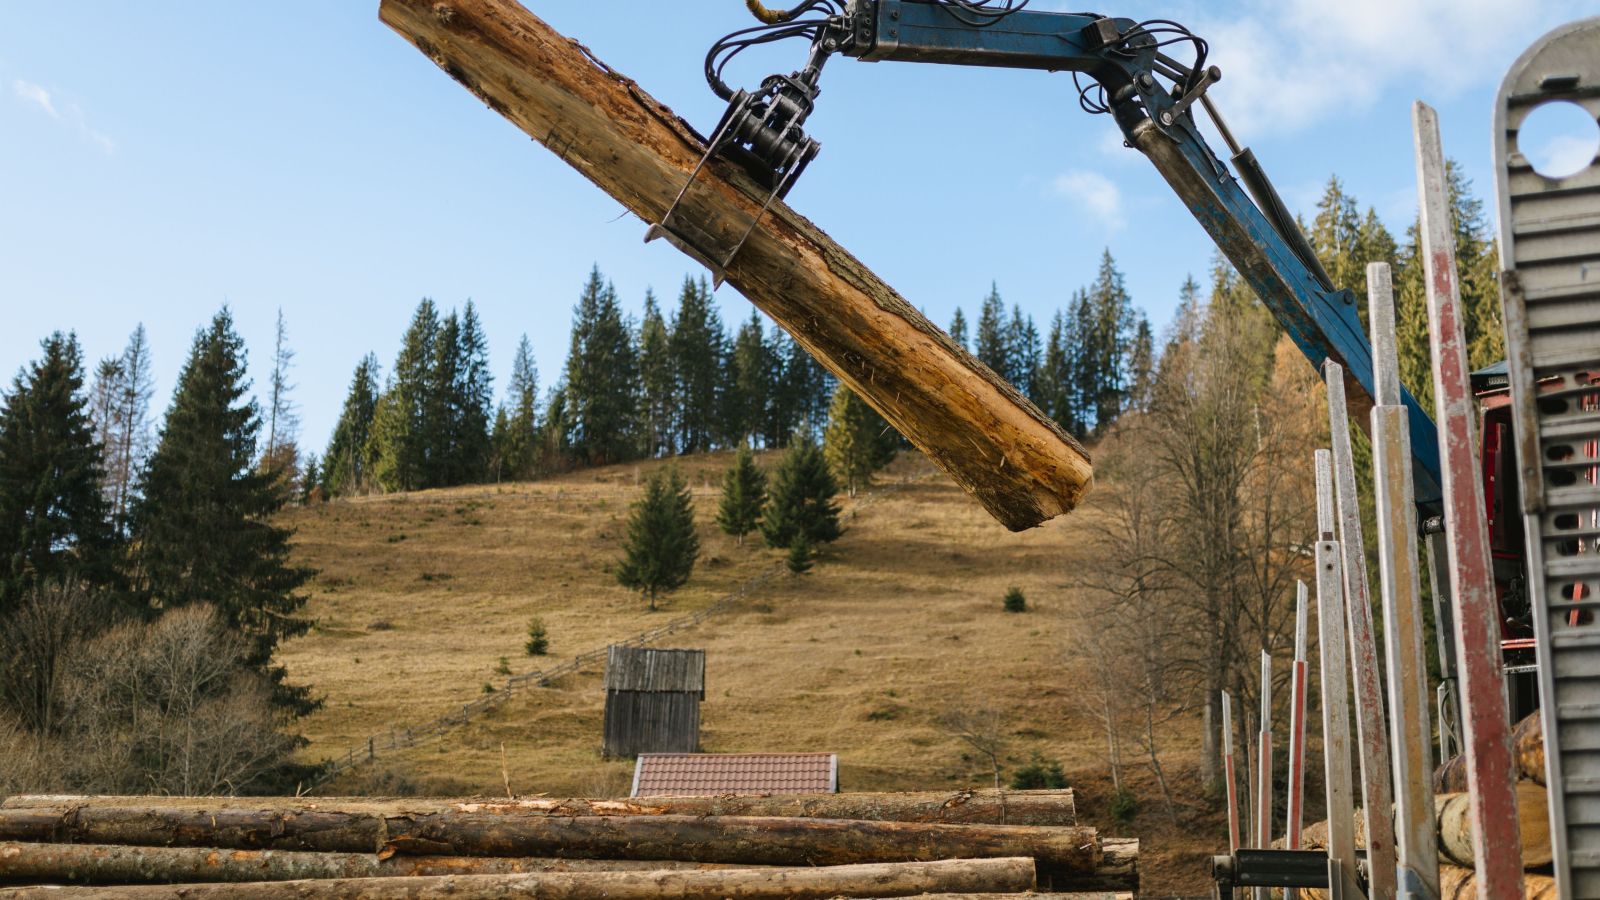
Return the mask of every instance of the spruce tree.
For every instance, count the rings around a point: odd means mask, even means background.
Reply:
[[[958,305],[954,312],[948,331],[949,335],[953,341],[963,349],[969,349],[968,325],[964,313]]]
[[[419,304],[406,331],[388,383],[376,407],[369,437],[373,483],[386,491],[408,491],[427,486],[433,405],[433,365],[440,328],[438,312],[432,300],[425,297]]]
[[[1095,315],[1087,291],[1080,289],[1075,295],[1068,313],[1067,326],[1068,358],[1071,364],[1071,379],[1070,390],[1077,419],[1074,434],[1082,439],[1095,429],[1097,405],[1101,381],[1099,355],[1093,350],[1097,332]]]
[[[774,361],[771,347],[767,344],[758,311],[752,310],[751,318],[738,330],[728,360],[728,367],[725,438],[736,443],[748,439],[753,443],[771,439],[765,432],[768,408],[772,402]]]
[[[111,584],[117,544],[100,482],[103,476],[101,448],[95,441],[86,397],[81,351],[75,335],[55,332],[42,342],[43,355],[17,374],[0,407],[0,615],[9,611],[25,593],[49,582],[76,580],[95,585]]]
[[[370,441],[378,402],[378,383],[379,365],[375,355],[370,353],[361,359],[356,368],[339,417],[323,457],[322,482],[329,495],[341,495],[360,492],[371,486],[373,445]]]
[[[640,374],[640,412],[642,420],[640,426],[642,449],[645,455],[652,458],[671,454],[675,451],[677,434],[676,382],[668,328],[660,312],[653,292],[647,290],[643,317],[639,326],[638,351]]]
[[[514,480],[533,478],[536,471],[536,448],[538,417],[538,377],[531,344],[526,334],[522,334],[518,345],[508,386],[507,408],[501,408],[506,417],[503,435],[498,445],[503,477]]]
[[[812,545],[836,540],[842,533],[838,518],[839,507],[832,501],[839,488],[820,449],[809,440],[801,440],[791,446],[773,474],[769,489],[769,501],[761,523],[763,537],[768,547],[787,548],[801,535]]]
[[[724,363],[727,339],[708,284],[704,279],[686,278],[680,293],[679,308],[674,317],[669,342],[677,386],[679,421],[679,452],[698,452],[712,449],[720,436]]]
[[[492,377],[488,352],[488,340],[473,302],[469,299],[465,304],[460,319],[456,359],[448,389],[450,400],[452,451],[447,469],[449,484],[478,483],[487,476],[490,453],[490,423],[493,406]]]
[[[766,500],[766,475],[755,463],[753,455],[747,446],[741,446],[737,452],[734,461],[724,473],[722,493],[717,516],[717,523],[725,533],[736,536],[739,544],[743,544],[745,536],[757,529]]]
[[[322,463],[315,452],[308,454],[303,469],[298,500],[301,504],[305,504],[317,497],[324,496],[322,485]]]
[[[497,483],[507,474],[508,466],[506,460],[510,451],[509,418],[505,407],[502,403],[497,408],[493,426],[490,431],[489,441],[490,445],[490,459],[488,473],[491,480]]]
[[[1003,379],[1012,380],[1010,344],[1007,339],[1004,307],[997,288],[997,284],[992,283],[991,290],[982,302],[976,328],[974,355]]]
[[[461,369],[463,340],[460,316],[453,310],[442,318],[433,349],[433,357],[429,365],[423,404],[422,428],[424,452],[423,476],[419,486],[424,488],[455,485],[464,481],[462,468],[461,393],[462,374]]]
[[[840,384],[836,389],[829,411],[829,420],[824,436],[823,452],[836,477],[842,481],[849,496],[854,497],[860,489],[869,485],[872,473],[892,460],[897,449],[898,437],[879,414],[845,385]]]
[[[1090,401],[1093,409],[1094,427],[1097,431],[1107,428],[1116,420],[1125,402],[1126,386],[1126,356],[1134,323],[1131,302],[1121,273],[1115,268],[1115,262],[1108,249],[1103,252],[1096,279],[1089,289],[1089,299],[1092,330],[1088,332],[1085,350],[1092,377],[1087,386],[1091,388]]]
[[[225,307],[197,334],[162,426],[160,439],[144,473],[133,520],[135,596],[148,608],[167,610],[195,603],[210,603],[246,645],[245,663],[270,679],[275,704],[292,715],[305,715],[319,706],[306,687],[285,683],[286,670],[272,661],[279,641],[306,633],[312,621],[298,615],[308,598],[297,592],[314,572],[290,565],[289,531],[272,523],[285,498],[254,465],[262,422],[256,405],[249,397],[244,344],[234,329],[231,313]]]
[[[1041,361],[1041,352],[1039,334],[1031,316],[1024,316],[1019,306],[1014,304],[1006,332],[1008,362],[1013,385],[1027,397],[1036,401],[1041,385],[1036,384]]]
[[[644,594],[652,611],[660,594],[671,592],[687,582],[699,552],[698,536],[695,528],[693,504],[689,489],[675,465],[651,473],[646,483],[644,496],[634,505],[624,550],[625,554],[617,569],[618,583]]]
[[[1058,309],[1052,317],[1038,377],[1039,389],[1035,402],[1064,429],[1073,434],[1081,434],[1072,386],[1073,372],[1069,337],[1064,313]]]
[[[1137,318],[1133,339],[1129,348],[1127,364],[1128,380],[1127,400],[1130,408],[1142,411],[1148,408],[1153,393],[1155,377],[1154,338],[1148,318],[1141,313]]]
[[[637,423],[638,369],[631,331],[622,315],[613,285],[605,283],[597,266],[593,269],[576,305],[565,379],[569,447],[578,461],[592,465],[602,465],[634,458],[636,447],[634,428]]]

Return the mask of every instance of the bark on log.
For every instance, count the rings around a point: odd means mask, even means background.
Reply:
[[[78,844],[0,843],[0,884],[160,884],[194,882],[249,882],[309,879],[608,871],[642,871],[728,868],[723,864],[659,861],[522,858],[398,856],[380,860],[375,854]]]
[[[258,900],[324,900],[329,897],[350,900],[501,898],[536,896],[542,900],[654,900],[658,898],[742,898],[746,900],[822,900],[833,897],[896,897],[946,893],[1008,893],[1030,891],[1035,885],[1033,861],[1025,857],[912,863],[888,863],[815,868],[729,869],[709,871],[603,872],[313,880],[227,884],[69,888],[52,891],[50,896],[136,899],[181,897],[187,900],[249,896]],[[0,897],[26,896],[6,889]]]
[[[139,808],[152,806],[268,812],[318,811],[387,816],[445,812],[490,813],[511,816],[631,816],[635,815],[770,816],[959,824],[1076,825],[1074,793],[1069,789],[1024,791],[984,790],[945,792],[861,793],[789,795],[727,795],[704,797],[651,797],[618,799],[532,798],[513,800],[486,798],[406,798],[392,799],[324,797],[302,798],[100,796],[84,795],[20,795],[0,801],[0,808],[23,809]]]
[[[1518,782],[1516,792],[1519,822],[1522,829],[1522,861],[1524,870],[1547,865],[1553,860],[1549,830],[1547,790],[1541,785],[1525,780]],[[1464,792],[1435,795],[1437,831],[1437,845],[1442,861],[1470,868],[1476,864],[1473,854],[1469,795]],[[1308,826],[1302,833],[1302,849],[1325,849],[1327,839],[1327,821],[1321,821]],[[1364,815],[1358,809],[1356,819],[1356,847],[1361,848],[1366,846]]]
[[[1513,754],[1517,777],[1543,785],[1546,781],[1545,759],[1542,726],[1537,710],[1517,724],[1512,732]],[[1439,766],[1434,773],[1434,791],[1438,794],[1463,792],[1468,790],[1465,755],[1460,754]]]
[[[1062,885],[1075,877],[1099,878],[1102,855],[1096,830],[1079,826],[1049,827],[935,824],[762,817],[639,816],[635,817],[524,817],[454,812],[385,817],[313,811],[262,813],[252,811],[159,808],[68,810],[0,809],[0,840],[157,846],[167,845],[251,849],[282,849],[415,855],[652,859],[770,865],[821,865],[982,857],[1031,856]]]
[[[782,203],[776,201],[727,268],[727,279],[948,473],[1008,529],[1022,530],[1075,508],[1093,475],[1087,451],[1024,397],[963,349],[821,230]],[[659,222],[705,150],[704,138],[632,82],[594,58],[584,47],[560,35],[514,0],[381,0],[379,17],[481,100],[558,155],[644,221]],[[719,248],[732,248],[754,217],[766,194],[737,167],[720,159],[710,161],[673,216],[703,233]]]

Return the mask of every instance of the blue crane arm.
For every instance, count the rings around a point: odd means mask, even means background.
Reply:
[[[1129,145],[1145,154],[1318,372],[1329,358],[1344,366],[1352,415],[1365,430],[1374,393],[1372,347],[1360,324],[1354,294],[1332,285],[1249,150],[1237,147],[1218,116],[1217,125],[1234,150],[1232,159],[1249,191],[1203,139],[1193,115],[1196,104],[1210,108],[1204,93],[1221,73],[1189,70],[1162,54],[1155,38],[1136,39],[1142,26],[1132,20],[1021,9],[976,23],[942,0],[855,0],[845,18],[848,31],[839,41],[841,54],[869,61],[904,61],[1080,72],[1094,79]],[[1437,507],[1442,496],[1436,426],[1409,391],[1402,392],[1410,423],[1416,498],[1426,512]],[[1174,80],[1170,90],[1156,75]]]

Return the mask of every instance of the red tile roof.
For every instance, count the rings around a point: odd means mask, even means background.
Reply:
[[[674,754],[670,753],[640,754],[636,763],[632,796],[711,796],[725,794],[755,794],[832,793],[837,791],[837,756],[830,753]]]

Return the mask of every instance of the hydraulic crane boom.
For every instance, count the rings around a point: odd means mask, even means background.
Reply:
[[[1237,145],[1205,92],[1222,77],[1217,67],[1205,65],[1206,42],[1175,23],[1026,10],[1026,0],[851,0],[808,0],[792,10],[777,12],[749,3],[765,24],[730,35],[711,48],[706,67],[708,82],[731,105],[712,138],[708,156],[719,153],[738,161],[778,197],[784,195],[820,146],[804,134],[803,123],[814,107],[822,66],[833,53],[868,61],[900,61],[1063,71],[1086,75],[1094,82],[1080,89],[1080,103],[1087,111],[1111,113],[1129,144],[1145,154],[1318,371],[1329,358],[1343,365],[1354,419],[1365,428],[1374,391],[1371,346],[1360,325],[1354,294],[1333,285],[1250,151]],[[789,37],[809,37],[812,49],[806,67],[789,75],[770,75],[755,92],[731,91],[720,75],[729,58],[751,45]],[[1435,424],[1408,391],[1402,397],[1410,419],[1416,499],[1427,516],[1439,509],[1441,484]],[[709,266],[717,276],[732,255],[718,262],[699,250],[700,241],[676,228],[670,210],[648,237],[665,237]],[[1203,139],[1193,114],[1197,106],[1207,110],[1230,149],[1237,177]],[[1177,42],[1193,45],[1195,59],[1184,64],[1162,51]]]

